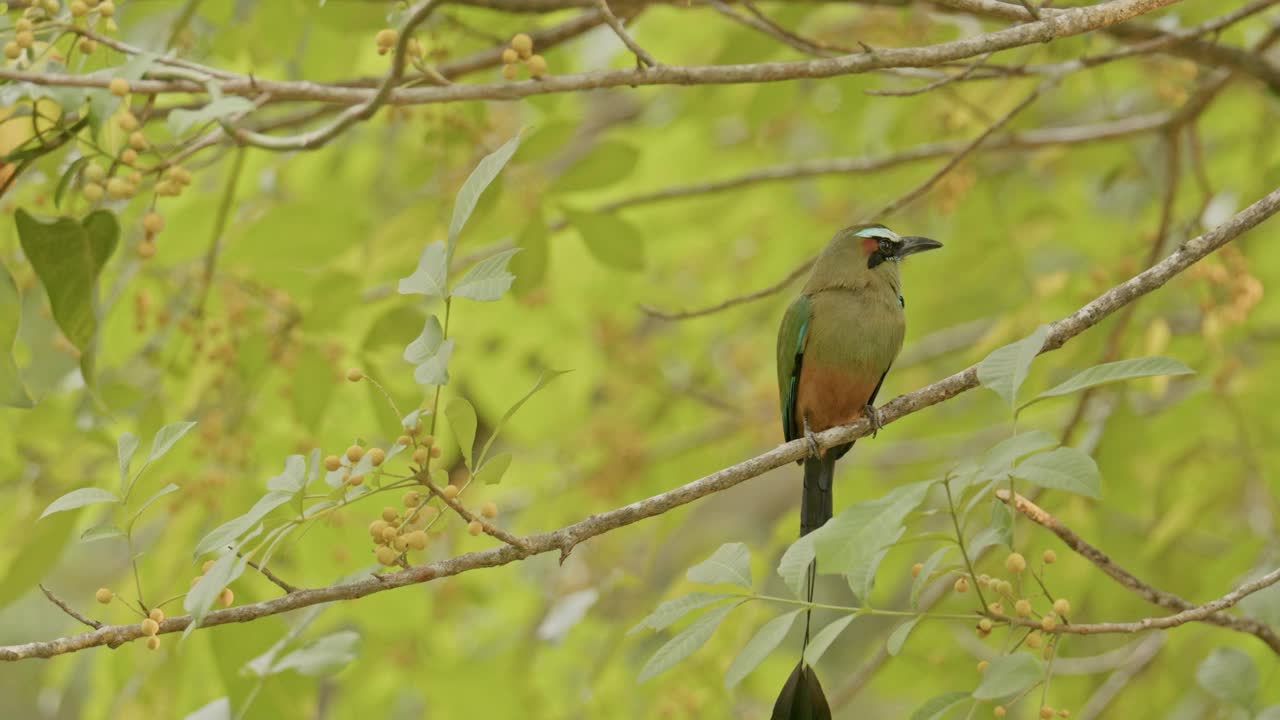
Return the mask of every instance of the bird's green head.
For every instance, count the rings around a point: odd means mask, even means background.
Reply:
[[[900,236],[881,224],[853,226],[844,230],[839,235],[845,242],[858,243],[862,254],[866,259],[868,269],[872,269],[885,262],[899,262],[908,255],[942,247],[942,243],[929,238],[917,236]]]

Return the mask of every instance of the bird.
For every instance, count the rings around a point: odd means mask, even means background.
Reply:
[[[873,403],[891,366],[901,349],[905,332],[905,304],[900,285],[899,263],[910,255],[942,247],[939,241],[919,236],[899,236],[881,223],[854,225],[836,232],[816,260],[801,294],[787,307],[777,339],[777,375],[784,437],[788,441],[806,438],[810,449],[804,465],[800,518],[800,537],[819,529],[833,514],[833,480],[835,463],[851,449],[853,441],[822,450],[815,439],[817,433],[867,417],[876,432],[881,424]],[[800,660],[775,703],[772,720],[827,720],[832,714],[815,672],[803,661],[803,648]],[[812,603],[816,563],[809,565],[807,598]],[[804,643],[809,641],[809,614],[807,610]]]

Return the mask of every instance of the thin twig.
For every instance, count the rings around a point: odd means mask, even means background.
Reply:
[[[609,6],[608,0],[595,0],[595,4],[614,33],[635,56],[638,70],[642,70],[659,66],[657,62],[652,55],[642,48],[634,39],[626,29],[623,24],[612,11]]]
[[[995,494],[998,498],[1041,526],[1052,532],[1072,550],[1091,562],[1109,577],[1144,600],[1159,607],[1181,611],[1178,615],[1187,615],[1181,621],[1157,626],[1168,627],[1194,619],[1256,636],[1280,655],[1280,637],[1267,625],[1251,618],[1235,617],[1218,612],[1203,612],[1203,608],[1214,604],[1198,606],[1171,593],[1154,588],[1120,567],[1107,555],[1082,539],[1045,510],[1021,495],[1014,495],[1012,503],[1010,492],[1000,488]],[[1280,571],[1270,573],[1280,579]],[[1168,622],[1171,618],[1162,618],[1159,622]],[[1267,586],[1262,585],[1244,595]],[[1221,608],[1230,607],[1231,602]],[[1241,587],[1251,587],[1252,583]],[[1142,623],[1152,622],[1145,619]]]
[[[68,615],[80,622],[95,629],[103,628],[104,624],[91,619],[81,614],[73,609],[64,601],[58,597],[44,585],[40,583],[39,587],[48,599]]]
[[[809,440],[801,438],[668,491],[615,509],[594,515],[557,530],[519,538],[524,547],[509,544],[417,566],[384,576],[316,589],[306,589],[274,599],[211,612],[204,618],[203,627],[248,621],[326,602],[354,599],[397,588],[522,560],[530,555],[558,551],[563,559],[578,543],[668,511],[729,488],[805,457],[810,451]],[[1188,268],[1280,211],[1280,189],[1273,190],[1212,230],[1188,242],[1158,264],[1107,291],[1068,316],[1051,325],[1041,352],[1054,351],[1129,303],[1161,287]],[[0,660],[13,661],[39,657],[46,658],[112,643],[126,642],[143,636],[141,625],[107,626],[80,635],[0,647]],[[949,400],[978,386],[977,366],[971,366],[919,390],[898,397],[878,408],[882,426],[908,415]],[[854,423],[822,432],[814,437],[820,448],[847,443],[870,433],[872,428],[865,418]],[[1205,619],[1259,588],[1259,582],[1273,581],[1270,575],[1179,619],[1183,622]],[[160,626],[160,633],[182,632],[192,621],[190,615],[166,619]],[[1280,581],[1280,571],[1271,574]]]
[[[420,472],[415,479],[427,488],[430,492],[444,503],[468,523],[478,522],[485,533],[523,552],[530,553],[535,552],[525,541],[495,526],[472,513],[463,505],[454,498],[447,497],[441,488],[431,481],[428,475]]]
[[[987,53],[968,65],[962,72],[944,77],[921,87],[909,90],[882,90],[866,89],[863,93],[874,96],[903,97],[920,95],[948,84],[965,80],[986,63],[993,53]]]
[[[260,565],[256,562],[248,559],[247,564],[261,574],[268,580],[283,590],[287,593],[294,593],[299,591],[298,587],[291,584],[282,579],[268,568]],[[244,557],[238,551],[237,556]]]

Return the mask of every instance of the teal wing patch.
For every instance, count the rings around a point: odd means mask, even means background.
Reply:
[[[811,303],[807,296],[801,295],[788,307],[778,334],[777,357],[778,388],[781,407],[781,416],[785,440],[790,441],[800,436],[796,422],[795,413],[798,386],[807,334],[811,318]]]

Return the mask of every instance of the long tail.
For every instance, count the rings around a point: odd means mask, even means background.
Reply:
[[[801,658],[789,678],[775,704],[770,720],[829,720],[832,714],[814,670],[804,662],[803,655],[810,638],[811,610],[806,610],[805,631]],[[805,460],[800,529],[801,537],[819,528],[833,516],[833,480],[835,463],[849,447],[843,446],[839,448],[832,448],[820,457],[810,457]],[[816,560],[810,563],[808,570],[807,599],[812,603],[816,578]]]

